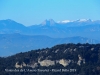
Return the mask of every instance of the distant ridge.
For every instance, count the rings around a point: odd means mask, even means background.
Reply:
[[[9,19],[5,20],[0,20],[0,34],[7,34],[18,33],[28,35],[44,35],[57,38],[62,38],[76,36],[80,36],[89,38],[99,40],[100,36],[99,37],[100,29],[100,20],[94,20],[96,21],[89,19],[80,19],[73,21],[66,20],[62,22],[66,22],[64,23],[58,23],[56,22],[52,19],[46,20],[41,23],[37,25],[28,26],[26,27],[25,25],[21,24]]]
[[[82,37],[78,36],[74,37],[58,38],[53,38],[43,35],[24,35],[17,33],[13,34],[0,34],[0,56],[6,56],[14,54],[19,52],[23,52],[34,49],[39,49],[44,48],[51,47],[58,44],[69,43],[88,43],[93,44],[100,43],[100,41],[99,41],[92,39]]]

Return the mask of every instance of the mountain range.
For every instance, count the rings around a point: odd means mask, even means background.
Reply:
[[[9,19],[5,20],[0,20],[0,56],[6,56],[14,54],[20,52],[22,52],[34,49],[42,48],[51,47],[58,44],[69,43],[89,43],[93,44],[100,43],[100,39],[98,38],[100,38],[99,33],[100,35],[100,21],[98,20],[94,21],[90,19],[82,19],[74,21],[65,20],[65,21],[56,22],[52,19],[46,20],[41,23],[38,25],[24,26],[26,25],[21,24]]]
[[[9,19],[5,20],[0,20],[0,34],[5,34],[18,33],[28,35],[44,35],[56,38],[62,38],[69,37],[78,36],[85,37],[93,39],[99,40],[100,36],[99,37],[100,29],[100,20],[92,21],[94,20],[88,19],[81,19],[74,21],[66,21],[56,22],[52,19],[46,20],[41,23],[38,25],[34,25],[28,26],[26,27],[25,25],[21,24]]]

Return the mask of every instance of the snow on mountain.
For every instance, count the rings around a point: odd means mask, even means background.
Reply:
[[[92,20],[90,19],[79,19],[75,21],[79,22],[92,22]]]
[[[60,25],[64,25],[62,24],[66,25],[70,25],[70,26],[74,25],[75,26],[77,22],[77,25],[81,23],[83,23],[85,26],[85,22],[87,24],[100,24],[100,20],[96,20],[86,19],[82,19],[72,20],[68,20],[56,21],[56,22],[52,19],[48,19],[44,20],[41,24],[38,25],[47,26],[54,26],[59,24]],[[70,22],[71,24],[72,25],[69,24]]]
[[[76,21],[82,22],[85,22],[89,20],[90,19],[80,19]]]
[[[80,19],[76,20],[66,20],[56,22],[58,23],[63,23],[61,24],[65,23],[63,24],[68,23],[72,22],[70,23],[77,22],[93,22],[93,20],[89,19]]]
[[[67,23],[72,22],[74,21],[66,20],[62,20],[64,21],[59,21],[56,23]]]

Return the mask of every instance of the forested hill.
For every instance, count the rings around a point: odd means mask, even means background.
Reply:
[[[65,44],[57,45],[51,48],[47,48],[43,49],[33,50],[27,52],[21,53],[23,52],[7,57],[0,57],[0,75],[100,75],[100,44],[75,44],[69,43],[71,44]]]

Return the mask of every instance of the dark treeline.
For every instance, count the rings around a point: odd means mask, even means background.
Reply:
[[[51,48],[47,48],[43,49],[33,50],[26,52],[22,53],[22,52],[11,56],[5,57],[0,57],[0,75],[100,75],[100,44],[87,44],[89,43],[83,44],[79,44],[81,43],[75,44],[71,43],[69,44],[65,44],[57,45]],[[47,73],[43,72],[6,72],[5,69],[33,69],[33,68],[31,67],[23,66],[25,67],[20,68],[16,68],[15,65],[17,61],[19,66],[20,65],[24,62],[26,64],[32,64],[32,62],[38,62],[39,59],[40,58],[41,58],[40,61],[47,60],[51,60],[53,61],[63,59],[67,60],[71,60],[71,63],[69,65],[65,66],[65,67],[60,64],[58,64],[51,66],[42,66],[38,63],[38,66],[36,67],[34,69],[76,69],[76,72],[45,72]],[[81,58],[80,60],[82,60],[80,64],[82,65],[78,65],[77,63],[79,60],[79,55]]]

